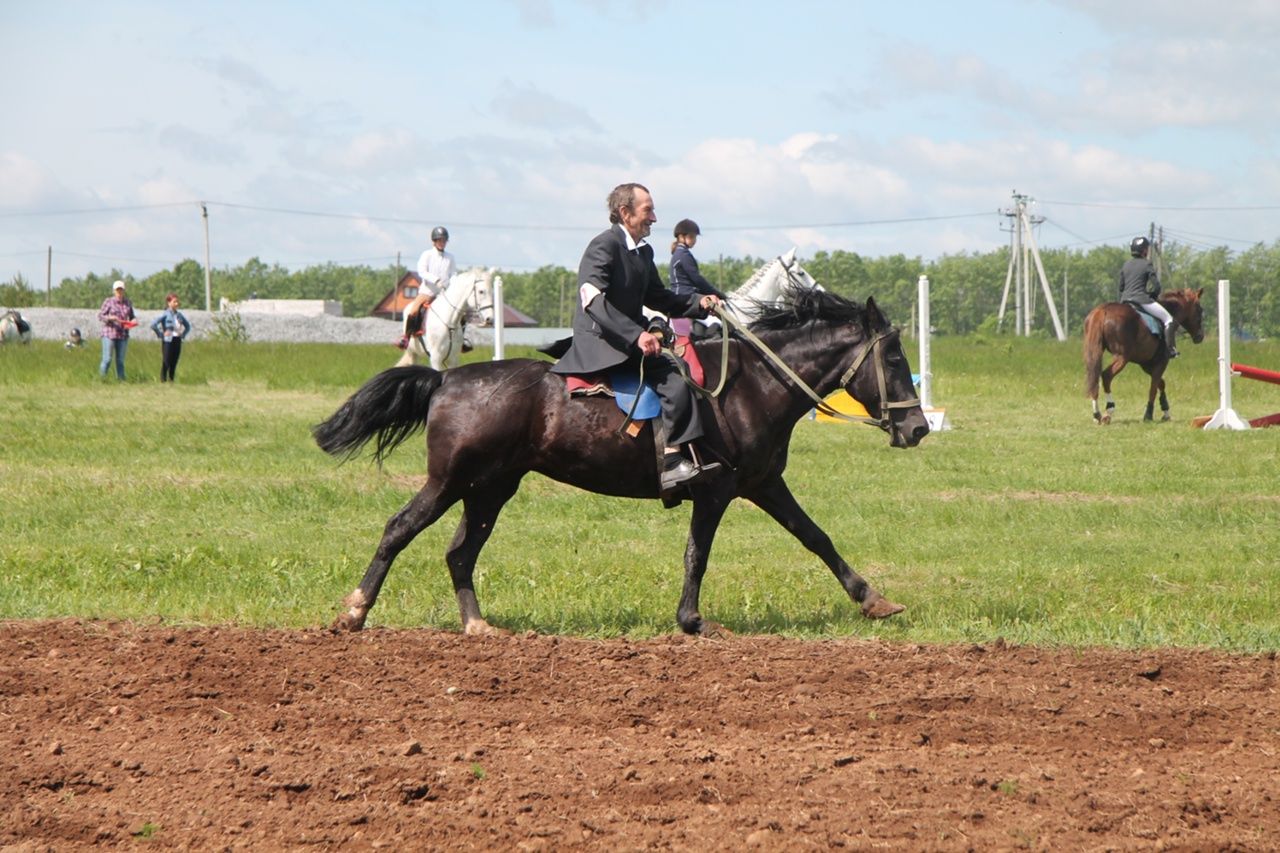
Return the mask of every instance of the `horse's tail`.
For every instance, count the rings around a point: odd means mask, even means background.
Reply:
[[[312,434],[320,448],[332,455],[350,459],[371,439],[376,438],[375,460],[380,464],[392,450],[425,425],[432,395],[441,385],[443,374],[426,366],[408,366],[388,369],[369,380],[328,419],[312,428]]]
[[[1086,318],[1084,326],[1084,336],[1083,353],[1086,377],[1085,382],[1085,396],[1090,399],[1096,399],[1100,380],[1103,351],[1102,330],[1104,323],[1104,315],[1099,309],[1095,309]]]

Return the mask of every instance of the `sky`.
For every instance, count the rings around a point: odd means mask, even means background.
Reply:
[[[292,269],[323,263],[413,266],[434,225],[448,226],[457,263],[523,271],[553,264],[575,269],[587,241],[607,225],[606,195],[619,182],[640,181],[653,192],[658,219],[652,240],[664,261],[675,221],[688,217],[700,223],[699,259],[845,250],[868,256],[979,253],[1006,246],[1014,191],[1030,197],[1040,248],[1122,245],[1154,224],[1183,244],[1241,249],[1280,238],[1279,88],[1280,7],[1271,0],[881,2],[710,0],[469,0],[465,2],[224,2],[197,5],[145,0],[0,0],[0,282],[20,275],[42,289],[51,246],[53,281],[116,268],[140,278],[189,258],[204,262],[206,209],[212,268],[237,266],[254,257]]]

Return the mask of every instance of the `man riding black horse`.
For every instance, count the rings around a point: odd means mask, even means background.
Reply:
[[[705,479],[720,467],[719,463],[698,464],[679,451],[705,435],[696,399],[674,362],[660,354],[661,342],[649,329],[641,308],[647,307],[671,316],[702,318],[721,301],[718,296],[695,293],[678,295],[663,286],[654,262],[654,250],[645,240],[657,218],[649,190],[636,182],[618,186],[607,197],[611,227],[594,238],[583,254],[578,275],[579,297],[574,316],[572,345],[551,371],[566,375],[588,375],[623,367],[641,369],[659,396],[666,444],[660,482],[664,494]]]

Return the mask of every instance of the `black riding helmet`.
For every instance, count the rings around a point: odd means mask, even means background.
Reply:
[[[700,229],[697,223],[690,219],[681,219],[675,226],[673,230],[673,236],[677,238],[682,235],[689,235],[696,236],[700,235]]]
[[[1146,237],[1140,236],[1135,238],[1131,241],[1130,248],[1132,257],[1140,257],[1144,255],[1150,246],[1150,242]]]
[[[431,233],[431,240],[433,241],[440,239],[449,240],[449,234],[446,228],[442,226],[436,226]]]

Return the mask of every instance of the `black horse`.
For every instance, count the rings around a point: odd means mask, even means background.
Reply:
[[[612,399],[569,397],[563,378],[549,372],[547,361],[514,359],[467,365],[441,372],[420,366],[390,368],[371,379],[313,432],[318,445],[329,454],[350,457],[373,438],[378,461],[422,426],[427,428],[428,480],[420,492],[390,519],[360,585],[346,597],[333,629],[360,630],[394,559],[415,537],[461,499],[465,510],[446,557],[466,634],[499,633],[482,618],[473,586],[474,566],[500,512],[530,470],[596,493],[635,498],[659,498],[658,456],[650,421],[635,438],[618,432],[625,416]],[[730,343],[725,390],[706,404],[711,414],[701,450],[725,463],[719,476],[688,490],[693,506],[677,620],[684,632],[706,635],[724,631],[699,613],[699,593],[715,532],[730,501],[739,495],[757,504],[825,562],[867,618],[884,618],[905,609],[879,594],[840,557],[830,539],[801,508],[782,478],[793,428],[814,405],[797,378],[823,397],[841,386],[862,403],[897,448],[916,446],[928,432],[898,335],[871,299],[863,306],[821,291],[800,291],[791,304],[762,316],[749,329],[795,373],[793,377],[738,334]],[[720,343],[697,344],[708,377],[719,376],[722,364]]]

